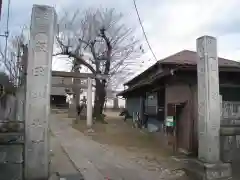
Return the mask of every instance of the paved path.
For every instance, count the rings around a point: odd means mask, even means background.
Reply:
[[[51,177],[57,176],[60,177],[65,177],[66,179],[67,180],[82,180],[83,176],[82,175],[77,169],[72,162],[68,157],[68,156],[64,151],[59,142],[57,138],[51,134],[50,142],[51,154],[51,158],[50,173]]]
[[[160,177],[159,173],[154,171],[150,171],[145,169],[141,166],[135,162],[130,161],[129,159],[118,154],[111,150],[111,148],[107,146],[94,141],[80,132],[72,128],[70,122],[64,119],[59,119],[57,115],[52,114],[50,120],[50,124],[51,130],[54,135],[58,140],[65,152],[85,178],[85,180],[102,180],[106,179],[115,180],[145,180],[149,179],[153,180],[164,179],[171,180],[168,178]]]

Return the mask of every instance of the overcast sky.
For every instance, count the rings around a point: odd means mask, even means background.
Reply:
[[[235,60],[240,60],[240,15],[239,10],[240,4],[240,0],[156,0],[136,0],[140,15],[151,46],[158,59],[160,59],[184,49],[195,50],[196,48],[196,38],[203,35],[209,35],[217,37],[218,41],[218,50],[219,56]],[[21,26],[29,24],[30,20],[31,9],[33,4],[44,4],[54,6],[59,14],[64,11],[72,10],[73,11],[77,9],[83,10],[93,6],[113,7],[120,12],[124,13],[126,18],[126,22],[132,26],[137,28],[140,33],[141,31],[132,0],[47,0],[11,0],[10,25],[10,33],[13,34],[18,32]],[[156,62],[150,53],[139,63],[139,67],[136,67],[138,74],[142,70],[146,69],[149,65]],[[3,0],[3,10],[0,25],[0,32],[3,33],[5,29],[6,12],[7,0]],[[62,69],[66,67],[60,61],[54,63],[54,69]],[[143,47],[148,51],[148,46]]]

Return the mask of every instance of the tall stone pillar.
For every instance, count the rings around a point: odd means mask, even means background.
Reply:
[[[219,88],[219,73],[218,68],[217,45],[217,41],[215,38],[208,36],[204,36],[197,39],[197,46],[198,60],[197,64],[198,76],[198,115],[199,147],[199,151],[198,155],[199,159],[205,162],[214,163],[219,162],[220,154],[219,144],[220,142],[219,136],[220,122],[220,111]]]
[[[56,14],[54,8],[47,6],[34,5],[32,9],[30,38],[27,73],[27,83],[25,119],[26,123],[25,134],[26,141],[25,152],[25,180],[48,179],[49,173],[49,124],[50,102],[51,78],[51,73],[52,57],[54,38],[56,23]]]
[[[198,90],[198,138],[199,142],[198,153],[198,160],[193,164],[190,163],[190,169],[194,171],[201,178],[199,179],[210,180],[227,179],[231,177],[231,168],[230,164],[222,163],[220,160],[220,118],[221,114],[220,107],[219,84],[219,71],[218,67],[217,46],[217,42],[216,38],[208,36],[204,36],[197,39],[197,52],[198,56],[197,63]]]

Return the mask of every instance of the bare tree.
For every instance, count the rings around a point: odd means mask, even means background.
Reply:
[[[73,62],[73,69],[78,72],[80,66],[85,66],[94,74],[101,74],[108,75],[110,78],[101,80],[96,78],[95,81],[95,86],[96,90],[95,93],[94,112],[95,116],[101,115],[103,110],[104,104],[106,97],[106,89],[109,85],[113,87],[116,86],[116,80],[119,76],[120,73],[122,76],[127,73],[127,68],[134,64],[139,63],[136,61],[142,53],[140,42],[136,38],[132,29],[127,27],[124,21],[123,15],[118,13],[113,9],[90,9],[82,14],[80,14],[77,10],[72,16],[66,13],[59,23],[59,32],[56,38],[58,43],[60,52],[56,54],[67,55]]]
[[[18,85],[16,84],[19,83],[19,77],[23,67],[21,60],[22,55],[23,55],[27,48],[27,43],[26,45],[27,40],[26,31],[27,33],[26,28],[22,28],[21,32],[18,35],[10,37],[7,49],[7,52],[9,53],[5,54],[4,51],[5,47],[3,48],[0,45],[0,62],[4,67],[5,72],[7,73],[11,82],[13,82],[14,85]]]

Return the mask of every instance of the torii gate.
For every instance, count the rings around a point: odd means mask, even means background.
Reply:
[[[56,71],[52,71],[52,77],[57,77],[70,78],[87,79],[87,85],[83,84],[61,84],[63,83],[57,84],[52,84],[53,87],[61,87],[72,88],[76,88],[87,89],[87,127],[90,128],[91,128],[92,124],[92,79],[98,78],[99,79],[105,79],[109,77],[107,75],[97,74],[97,75],[89,73],[82,73],[72,72]]]

